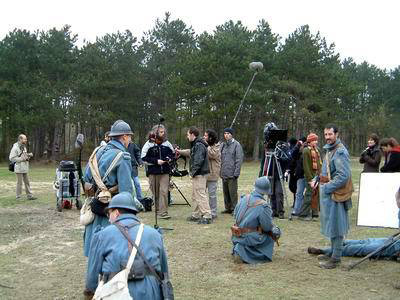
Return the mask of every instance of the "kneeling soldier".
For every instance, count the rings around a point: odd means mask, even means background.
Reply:
[[[98,285],[99,274],[105,283],[108,281],[125,267],[129,258],[132,247],[125,236],[126,233],[132,241],[135,241],[140,226],[140,221],[136,215],[140,210],[135,203],[130,192],[123,192],[113,197],[107,209],[107,212],[111,225],[94,234],[91,244],[86,279],[86,289],[84,294],[87,299],[91,299]],[[166,255],[161,234],[154,229],[146,225],[144,228],[138,247],[138,251],[134,260],[128,279],[128,287],[130,295],[135,299],[163,299],[159,281],[168,275],[168,268]]]
[[[236,262],[243,262],[251,264],[268,262],[272,260],[274,241],[278,240],[280,236],[280,229],[273,224],[272,219],[272,211],[269,204],[263,198],[265,195],[270,193],[270,183],[267,177],[264,176],[257,179],[255,183],[253,192],[247,196],[242,196],[234,211],[234,215],[236,222],[231,228],[232,230],[233,254]]]

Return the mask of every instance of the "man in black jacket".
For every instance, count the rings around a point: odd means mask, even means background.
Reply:
[[[379,172],[379,167],[381,160],[381,151],[379,148],[379,139],[377,135],[375,134],[371,134],[368,140],[368,146],[361,154],[359,161],[360,163],[364,164],[363,171],[364,172]]]
[[[188,221],[198,222],[200,224],[208,224],[212,223],[211,211],[206,191],[207,175],[210,173],[209,168],[207,148],[208,145],[199,137],[200,132],[197,128],[192,126],[187,132],[187,138],[191,145],[190,154],[188,150],[180,150],[176,149],[177,153],[186,156],[190,156],[189,172],[192,180],[192,199],[195,204],[195,208],[190,217],[188,217]]]

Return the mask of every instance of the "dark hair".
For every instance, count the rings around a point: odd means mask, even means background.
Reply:
[[[109,136],[110,132],[111,131],[106,131],[108,132],[105,132],[104,136]]]
[[[212,129],[207,129],[206,132],[208,135],[208,139],[207,143],[211,146],[217,143],[217,139],[218,139],[216,131],[215,131]]]
[[[335,124],[329,123],[331,124],[327,124],[325,127],[325,129],[333,129],[333,130],[335,134],[338,132],[338,128]]]
[[[368,139],[371,140],[372,140],[376,143],[374,144],[379,144],[379,138],[377,134],[374,133],[370,134],[370,135]]]
[[[307,138],[304,136],[299,139],[299,141],[300,139],[303,143],[307,141]]]
[[[296,145],[297,141],[298,140],[294,137],[291,137],[288,142],[291,146],[292,146]]]
[[[392,138],[386,138],[382,139],[380,145],[383,146],[391,146],[392,148],[398,146],[399,146],[399,144],[395,138],[391,137]]]
[[[191,126],[188,130],[189,133],[192,134],[193,134],[197,137],[199,136],[200,132],[198,128],[194,126]]]

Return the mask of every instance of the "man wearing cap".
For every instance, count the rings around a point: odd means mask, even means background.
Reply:
[[[129,258],[132,247],[128,246],[128,241],[123,232],[129,236],[132,241],[135,241],[138,233],[141,222],[136,215],[140,211],[133,199],[131,193],[123,192],[113,197],[107,209],[106,209],[111,225],[94,234],[91,246],[86,277],[86,288],[84,292],[86,299],[92,299],[98,285],[99,274],[106,283],[125,267]],[[128,277],[128,284],[129,294],[135,299],[163,299],[160,287],[160,283],[156,277],[145,262],[145,259],[161,278],[168,275],[168,269],[167,258],[161,234],[156,230],[145,224],[143,232],[138,246],[139,250],[136,254],[131,270]]]
[[[225,209],[222,213],[226,213],[231,214],[235,208],[238,200],[238,180],[240,173],[241,167],[243,160],[243,151],[240,143],[233,138],[234,132],[232,128],[224,128],[224,137],[225,141],[221,147],[221,168],[220,175],[222,179]]]
[[[318,143],[318,136],[314,133],[310,133],[307,137],[307,146],[303,150],[303,161],[304,177],[306,185],[304,197],[302,206],[299,213],[299,219],[306,220],[308,221],[318,217],[319,197],[318,188],[313,180],[320,174],[322,162],[320,153],[317,147]]]
[[[134,189],[131,177],[131,159],[130,154],[126,152],[133,133],[129,125],[122,120],[118,120],[113,124],[109,135],[112,140],[105,146],[101,146],[95,149],[91,157],[97,161],[98,169],[100,177],[109,193],[104,193],[110,195],[116,194],[119,192],[127,192],[132,194]],[[109,199],[105,201],[98,196],[104,191],[100,191],[91,170],[90,164],[88,164],[85,171],[84,179],[86,187],[90,187],[89,190],[96,189],[94,192],[96,196],[91,203],[91,208],[95,216],[94,221],[85,226],[84,239],[84,255],[87,256],[89,255],[91,241],[94,231],[101,227],[105,227],[110,224],[104,210],[108,205]],[[121,153],[117,161],[113,161],[119,153]],[[109,174],[102,180],[107,171]]]
[[[264,200],[264,195],[270,194],[270,183],[267,176],[261,176],[255,182],[254,189],[251,194],[242,196],[234,211],[235,225],[232,226],[232,235],[233,249],[232,253],[236,262],[243,262],[252,264],[268,262],[272,260],[274,245],[274,240],[278,240],[280,236],[280,229],[274,225],[272,221],[272,211],[267,201]]]

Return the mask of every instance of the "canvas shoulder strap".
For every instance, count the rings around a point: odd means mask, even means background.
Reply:
[[[330,165],[330,160],[334,155],[337,149],[339,149],[339,148],[344,146],[342,145],[344,144],[340,143],[331,151],[326,151],[326,157],[325,157],[327,164],[327,175],[330,182],[331,178]],[[331,155],[328,154],[332,153],[331,154]]]
[[[130,270],[134,261],[136,254],[138,250],[138,245],[140,245],[140,243],[142,236],[144,227],[144,223],[140,223],[140,224],[136,238],[134,243],[129,235],[128,231],[124,226],[117,222],[118,223],[115,223],[116,226],[121,232],[128,241],[128,245],[129,244],[135,247],[133,248],[132,248],[131,252],[126,268],[128,271]]]
[[[135,251],[135,253],[138,252],[141,257],[142,257],[144,262],[154,276],[161,282],[163,278],[162,277],[154,268],[149,262],[146,258],[143,253],[140,249],[139,246],[139,242],[138,244],[137,239],[134,243],[128,233],[127,227],[122,226],[120,223],[115,223],[115,224],[128,241],[129,244],[133,247],[132,252]],[[143,223],[141,223],[142,228],[143,227]]]
[[[240,224],[240,223],[246,214],[249,208],[253,208],[260,205],[264,204],[265,202],[264,200],[260,200],[260,199],[256,201],[255,202],[254,204],[250,206],[249,203],[250,199],[250,195],[247,195],[246,198],[246,208],[236,221],[236,225]]]
[[[102,179],[98,168],[98,163],[96,155],[98,150],[102,147],[100,146],[95,149],[91,155],[89,159],[89,166],[94,180],[99,189],[103,191],[108,191],[107,187],[105,186],[104,181],[106,178],[116,165],[122,156],[124,152],[119,150],[119,151],[106,171],[106,172]]]

